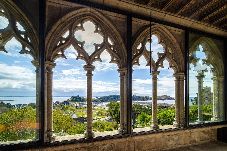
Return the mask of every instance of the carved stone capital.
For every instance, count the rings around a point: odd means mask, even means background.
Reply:
[[[86,73],[87,76],[90,75],[92,76],[93,75],[92,72],[93,70],[94,72],[95,66],[87,64],[88,65],[84,65],[84,70],[87,71],[87,75]]]
[[[52,69],[56,66],[56,63],[50,61],[46,61],[45,64],[46,72],[51,73],[52,73]]]
[[[177,73],[174,74],[175,80],[184,80],[185,74],[181,72]]]
[[[127,73],[127,68],[122,68],[118,69],[119,74],[120,72],[120,77],[125,76]]]

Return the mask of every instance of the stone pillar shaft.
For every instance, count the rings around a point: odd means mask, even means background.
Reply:
[[[224,100],[224,78],[223,76],[219,76],[218,79],[218,97],[219,109],[218,107],[219,111],[218,110],[219,115],[218,113],[219,120],[223,121],[225,118],[225,112],[224,105],[225,107]]]
[[[184,73],[176,73],[175,75],[174,73],[175,79],[175,123],[174,125],[179,128],[184,126]]]
[[[202,73],[204,72],[200,73],[196,76],[198,80],[198,100],[197,98],[198,104],[198,122],[199,122],[203,121],[202,114],[202,103],[203,99],[202,101],[203,97],[203,83],[204,73]]]
[[[86,72],[87,70],[87,75],[86,73],[87,79],[87,128],[86,137],[88,138],[92,138],[94,135],[92,131],[92,123],[93,119],[92,110],[92,75],[93,77],[92,71],[96,68],[92,65],[85,65],[84,68]]]
[[[52,93],[53,89],[52,85],[53,81],[53,68],[55,67],[55,63],[48,61],[47,61],[45,65],[46,67],[45,75],[46,77],[46,96],[45,105],[46,103],[45,113],[46,125],[45,123],[46,131],[45,129],[46,134],[45,139],[46,137],[46,141],[50,142],[53,141],[53,118],[52,114],[53,108],[53,102]]]
[[[119,132],[120,134],[124,134],[125,131],[126,133],[125,121],[126,123],[126,118],[125,114],[127,114],[127,112],[125,108],[126,104],[126,93],[125,95],[126,90],[126,86],[125,83],[126,85],[125,81],[128,79],[126,79],[126,75],[127,69],[120,69],[118,70],[120,74],[120,128]]]
[[[153,123],[152,127],[154,130],[159,129],[157,117],[157,109],[158,111],[157,107],[158,109],[157,102],[157,77],[159,73],[158,71],[152,71],[152,83],[153,87],[152,92],[152,123],[153,121],[152,125]]]
[[[212,120],[215,121],[219,119],[218,112],[218,105],[219,107],[218,102],[218,94],[217,90],[218,84],[216,75],[215,77],[214,75],[212,79],[213,81],[213,115]]]

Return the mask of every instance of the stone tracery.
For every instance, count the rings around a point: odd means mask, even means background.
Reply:
[[[111,59],[110,63],[116,63],[119,68],[120,76],[124,75],[123,79],[126,79],[126,75],[121,73],[125,65],[125,59],[126,53],[124,45],[120,35],[111,22],[106,19],[103,15],[97,11],[91,9],[83,8],[76,11],[72,12],[68,14],[64,17],[64,21],[59,21],[50,32],[47,37],[47,42],[46,46],[47,50],[46,57],[47,62],[52,62],[54,65],[55,60],[59,57],[67,58],[64,54],[64,50],[71,44],[78,53],[77,58],[85,61],[86,63],[84,69],[87,73],[87,128],[86,137],[89,138],[93,137],[92,126],[92,73],[96,67],[92,64],[96,61],[102,61],[100,57],[103,51],[107,51],[110,55]],[[79,37],[78,37],[77,33],[86,31],[86,29],[92,31],[87,31],[91,34],[95,35],[102,39],[97,41],[97,43],[92,42],[88,43],[89,47],[94,47],[94,50],[91,52],[86,49],[86,45],[87,41],[85,41]],[[46,81],[48,86],[47,93],[47,101],[49,105],[52,103],[52,95],[49,93],[52,93],[52,80],[51,78]],[[122,95],[127,95],[123,92],[125,92],[125,84],[126,80],[121,80],[121,84],[120,89]],[[51,134],[47,137],[50,137],[52,133],[52,126],[51,121],[49,121],[47,133]],[[84,27],[89,23],[95,27],[89,28]],[[124,97],[121,95],[121,103]],[[52,106],[48,106],[48,108],[52,109]],[[67,22],[67,26],[63,25]],[[50,113],[48,116],[52,116]],[[123,129],[123,126],[120,127]]]
[[[2,29],[0,29],[0,42],[1,40],[0,47],[0,51],[3,51],[7,53],[4,46],[9,41],[14,37],[20,42],[22,46],[22,50],[19,52],[22,54],[30,54],[33,58],[36,63],[38,59],[38,45],[36,33],[34,29],[32,28],[31,24],[28,20],[23,13],[21,13],[19,9],[10,1],[3,2],[1,2],[0,7],[0,13],[1,19],[5,20],[4,21],[4,25]]]
[[[192,45],[190,49],[189,56],[191,66],[197,74],[198,84],[198,121],[199,123],[204,122],[202,118],[203,110],[202,112],[203,100],[203,96],[205,95],[203,91],[203,85],[206,71],[207,73],[209,68],[210,70],[210,74],[212,77],[213,96],[213,112],[212,119],[210,120],[216,121],[223,120],[222,114],[223,108],[220,106],[224,106],[223,103],[223,79],[224,75],[223,71],[224,71],[223,65],[222,56],[217,46],[211,39],[204,37],[200,37],[198,38],[194,38],[192,41]],[[200,52],[204,54],[203,56],[197,56],[196,52]]]
[[[140,56],[144,56],[147,62],[147,66],[151,65],[152,73],[151,72],[152,78],[152,114],[153,126],[152,124],[153,129],[158,129],[157,112],[157,77],[159,73],[159,68],[163,68],[163,62],[165,59],[169,62],[169,66],[174,70],[175,82],[175,96],[176,119],[175,117],[177,127],[182,127],[184,124],[184,101],[183,103],[184,97],[184,62],[183,55],[179,45],[178,46],[176,40],[173,36],[166,28],[160,25],[154,25],[150,28],[152,29],[151,33],[157,36],[159,41],[157,42],[164,47],[163,52],[156,52],[158,58],[154,58],[154,52],[151,47],[152,52],[151,50],[152,55],[147,49],[146,46],[147,42],[150,42],[151,38],[149,27],[142,31],[136,39],[133,45],[133,62],[134,66],[135,64],[139,65],[139,60]],[[152,58],[149,57],[152,56]]]

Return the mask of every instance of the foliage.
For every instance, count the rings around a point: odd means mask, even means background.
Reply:
[[[11,108],[5,112],[1,114],[0,115],[0,123],[1,127],[0,132],[0,141],[14,141],[18,140],[35,139],[36,135],[36,110],[34,109],[30,106],[25,106],[27,107],[19,108]]]
[[[210,121],[212,117],[212,105],[210,104],[206,105],[203,105],[202,108],[202,120],[205,121]],[[192,105],[191,107],[190,105],[189,112],[189,121],[192,122],[196,122],[198,118],[198,106],[196,105]]]
[[[119,124],[120,122],[120,103],[116,102],[111,102],[106,106],[108,107],[108,111],[107,111],[109,116],[117,123]]]
[[[107,131],[112,131],[118,129],[118,124],[116,122],[112,122],[98,120],[97,122],[96,120],[93,124],[93,130],[96,131],[102,132]]]
[[[84,97],[80,97],[78,94],[77,96],[73,96],[69,99],[66,101],[73,102],[85,102],[85,98]]]
[[[99,107],[95,109],[95,113],[94,116],[102,118],[104,118],[108,116],[108,111],[107,113],[106,109]]]
[[[152,111],[151,108],[152,107],[148,105],[134,104],[133,103],[132,108],[133,112],[136,114],[146,113],[146,114],[150,115]]]
[[[86,129],[86,125],[83,123],[78,123],[80,122],[77,123],[68,129],[67,128],[67,133],[70,135],[80,134],[84,134]]]
[[[53,111],[53,124],[54,132],[57,133],[63,132],[64,133],[68,131],[74,124],[74,120],[73,119],[70,115],[66,114],[65,114],[63,110],[62,110],[57,109]]]
[[[175,115],[175,110],[172,108],[167,108],[163,109],[159,109],[158,112],[157,116],[158,120],[158,124],[163,125],[172,125],[174,121]]]
[[[151,115],[147,114],[143,112],[142,113],[138,115],[136,125],[137,123],[137,127],[139,125],[143,127],[150,126],[151,122]]]

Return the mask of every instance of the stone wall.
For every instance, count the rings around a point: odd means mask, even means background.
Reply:
[[[222,126],[212,126],[210,127],[196,128],[184,130],[179,130],[167,132],[163,132],[152,134],[143,135],[137,136],[131,136],[126,138],[105,140],[89,143],[73,144],[60,146],[56,147],[52,147],[42,148],[30,150],[31,151],[66,151],[148,151],[157,150],[170,149],[184,146],[193,145],[199,144],[207,142],[216,141],[217,132],[217,128],[224,127]]]

